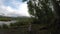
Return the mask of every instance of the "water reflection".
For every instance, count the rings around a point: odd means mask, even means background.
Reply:
[[[15,20],[11,20],[13,21],[0,21],[0,25],[6,24],[9,25],[11,23],[16,23],[18,21]]]

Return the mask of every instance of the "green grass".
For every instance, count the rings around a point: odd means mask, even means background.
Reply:
[[[12,18],[4,17],[0,17],[0,21],[10,21],[14,19]]]
[[[3,28],[0,27],[0,33],[3,32],[4,34],[8,33],[6,34],[30,34],[29,30],[28,29],[29,25],[32,21],[32,18],[13,18],[18,21],[16,22],[18,23],[12,23],[11,22],[10,27],[8,27],[4,25],[3,24]],[[50,31],[48,30],[40,30],[40,28],[42,28],[48,24],[31,24],[32,26],[32,32],[30,33],[35,34],[50,34]],[[12,20],[12,18],[0,18],[0,20],[5,21]]]

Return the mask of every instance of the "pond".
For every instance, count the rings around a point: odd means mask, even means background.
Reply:
[[[0,21],[0,25],[6,24],[9,25],[11,23],[16,23],[18,21],[15,20],[11,20],[13,21]]]

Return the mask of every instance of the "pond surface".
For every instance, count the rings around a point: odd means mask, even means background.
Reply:
[[[18,21],[15,20],[11,20],[13,21],[0,21],[0,25],[6,24],[9,25],[11,23],[16,23]]]

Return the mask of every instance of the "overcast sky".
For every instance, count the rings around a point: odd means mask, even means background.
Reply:
[[[28,10],[27,7],[27,2],[21,2],[21,0],[0,0],[0,15],[9,16],[29,16]]]

